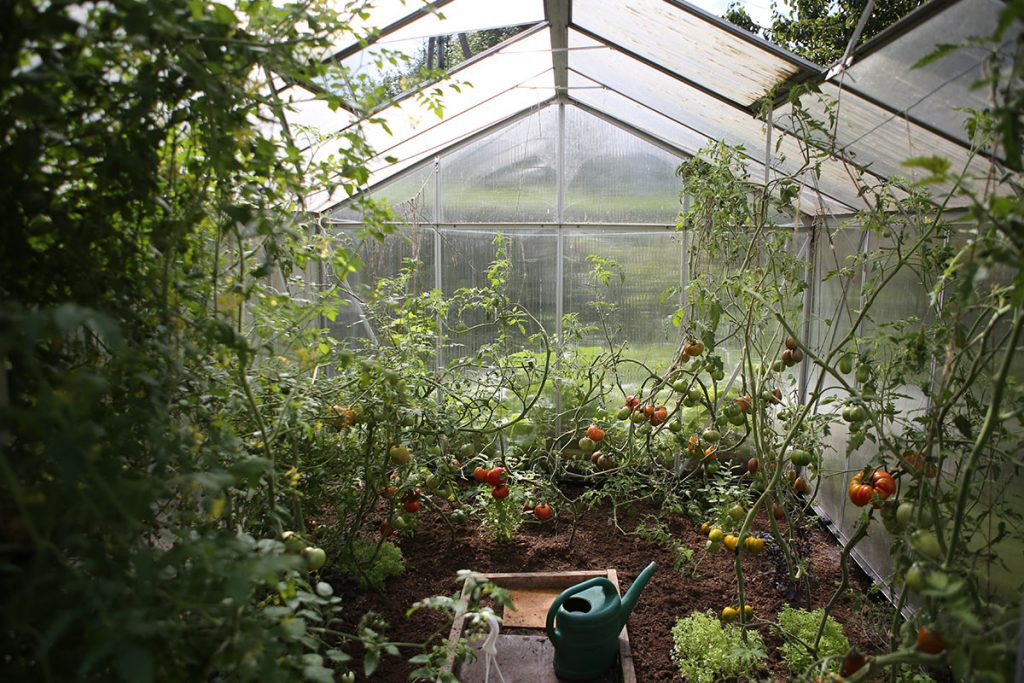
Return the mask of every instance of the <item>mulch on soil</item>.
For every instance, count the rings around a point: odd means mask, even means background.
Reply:
[[[670,549],[618,531],[613,522],[610,505],[583,513],[570,546],[571,525],[560,519],[542,523],[530,520],[519,529],[510,543],[500,544],[472,518],[452,540],[448,527],[436,515],[422,514],[414,536],[398,539],[407,567],[403,575],[389,580],[383,593],[366,593],[344,603],[346,614],[354,620],[369,609],[378,612],[392,626],[387,635],[394,641],[422,642],[431,637],[447,638],[449,625],[444,615],[426,609],[405,617],[410,604],[430,595],[451,595],[459,591],[455,575],[460,568],[485,572],[522,572],[616,568],[623,593],[649,561],[657,561],[659,568],[642,594],[627,626],[639,682],[653,683],[682,680],[669,655],[672,646],[671,629],[678,617],[709,609],[717,616],[725,605],[738,602],[733,555],[723,550],[717,554],[705,554],[705,535],[686,517],[662,518],[677,539],[694,551],[698,577],[673,571],[674,556]],[[785,602],[804,609],[824,606],[841,580],[838,545],[825,528],[813,527],[799,531],[799,551],[810,560],[811,578],[810,605],[790,578],[782,554],[776,547],[756,557],[747,556],[744,566],[747,599],[756,617],[773,620]],[[864,598],[872,581],[851,563],[851,589],[833,612],[853,645],[868,653],[881,651],[887,637],[877,616],[882,606]],[[769,654],[767,680],[786,681],[790,674],[776,649],[782,642],[771,628],[760,626]],[[387,683],[405,682],[412,667],[401,660],[387,657],[372,680]],[[661,513],[654,505],[640,503],[628,516],[619,511],[619,527],[631,533],[641,521]],[[764,519],[756,529],[768,530]],[[571,497],[580,492],[567,490]]]

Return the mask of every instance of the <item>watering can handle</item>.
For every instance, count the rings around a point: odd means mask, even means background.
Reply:
[[[546,620],[546,631],[552,643],[557,646],[562,639],[562,634],[554,625],[557,612],[563,602],[577,593],[595,586],[607,584],[613,585],[606,577],[595,577],[571,587],[559,594],[549,608]]]

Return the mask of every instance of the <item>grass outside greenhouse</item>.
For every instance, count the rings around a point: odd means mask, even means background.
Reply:
[[[536,0],[499,4],[478,0],[310,2],[127,0],[105,3],[15,1],[2,11],[0,198],[6,211],[0,253],[0,679],[7,681],[520,681],[776,681],[1005,682],[1024,680],[1020,631],[1024,537],[1024,163],[1024,1],[840,2],[824,10],[799,2],[763,29],[737,6],[726,21],[682,0]],[[846,52],[831,70],[808,58]]]

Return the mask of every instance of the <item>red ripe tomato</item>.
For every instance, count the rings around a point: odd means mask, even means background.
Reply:
[[[476,481],[483,482],[487,480],[488,472],[485,468],[477,466],[473,472],[473,476]]]
[[[587,430],[587,437],[596,442],[601,442],[605,437],[605,431],[595,424],[591,424]]]
[[[872,482],[875,490],[881,494],[883,498],[887,498],[891,495],[896,492],[896,485],[892,476],[888,472],[881,470],[876,470],[872,476]]]
[[[419,511],[421,504],[419,500],[415,498],[410,498],[412,499],[407,499],[404,503],[404,509],[408,512],[413,514]]]
[[[492,496],[496,499],[500,500],[506,498],[510,492],[509,487],[503,484],[496,487],[492,490]]]
[[[545,521],[551,518],[552,513],[552,509],[547,503],[543,503],[537,505],[534,509],[534,513],[538,520]]]
[[[855,474],[848,487],[848,495],[851,501],[858,507],[862,507],[869,502],[876,508],[880,507],[882,502],[896,491],[896,486],[891,474],[883,470],[876,470],[871,473],[870,479],[871,483],[864,483],[864,470]]]
[[[632,395],[627,395],[625,401],[625,406],[632,411],[639,405],[639,400],[636,396]]]
[[[857,483],[856,485],[852,484],[848,487],[848,497],[855,506],[862,507],[866,505],[871,501],[873,489],[870,485]]]
[[[654,405],[648,403],[643,406],[642,411],[649,419],[653,413],[654,413],[655,409]]]
[[[664,423],[667,419],[667,409],[665,406],[659,405],[649,414],[649,418],[651,426],[658,426]]]
[[[920,651],[933,655],[938,654],[946,648],[947,644],[941,634],[924,626],[918,628],[916,636],[917,647]]]
[[[854,647],[845,655],[842,667],[844,676],[851,676],[865,665],[866,659],[864,655]]]
[[[743,413],[748,413],[752,406],[753,400],[749,394],[736,399],[735,404],[738,409]]]
[[[387,521],[382,521],[379,526],[380,534],[387,536],[391,536],[395,534],[396,529],[389,525]]]
[[[486,482],[493,487],[501,486],[505,480],[505,468],[499,466],[492,469],[486,473]]]

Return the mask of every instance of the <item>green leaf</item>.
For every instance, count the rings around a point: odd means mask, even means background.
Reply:
[[[953,421],[959,432],[965,437],[972,440],[973,428],[971,422],[966,416],[960,414],[955,416]]]
[[[366,652],[363,660],[364,668],[364,672],[367,677],[372,676],[379,666],[380,660],[380,652],[376,649],[371,649]]]
[[[950,54],[960,48],[960,44],[938,43],[932,51],[917,61],[912,67],[912,69],[920,69]]]
[[[270,460],[260,457],[249,457],[235,463],[230,466],[229,471],[233,476],[250,484],[255,484],[263,475],[271,470],[273,464]]]
[[[908,167],[916,167],[923,168],[929,171],[934,175],[945,175],[949,170],[951,166],[951,162],[946,158],[934,155],[929,156],[922,156],[909,158],[902,162],[902,165]]]

